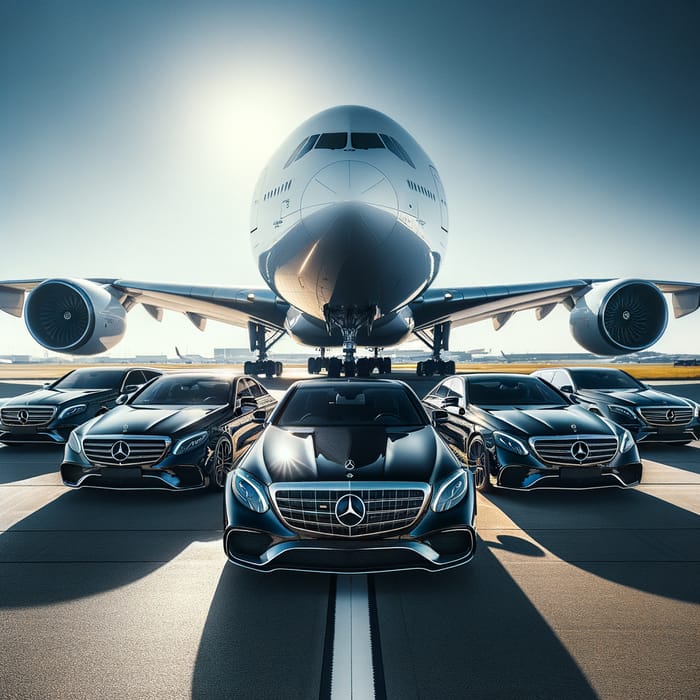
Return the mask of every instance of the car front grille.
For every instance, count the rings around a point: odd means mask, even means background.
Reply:
[[[357,537],[383,534],[407,528],[414,524],[422,514],[430,493],[429,485],[422,483],[355,483],[351,485],[341,482],[308,484],[277,484],[270,488],[278,514],[286,525],[293,530],[333,537]]]
[[[0,412],[0,417],[3,424],[7,426],[19,427],[30,426],[39,426],[48,424],[53,418],[56,413],[56,407],[28,406],[22,407],[1,408]]]
[[[642,417],[648,424],[658,426],[671,426],[684,425],[690,422],[693,416],[693,409],[689,407],[676,407],[660,406],[658,407],[646,407],[638,409]]]
[[[544,463],[561,466],[581,466],[605,464],[611,461],[617,452],[619,441],[614,437],[580,436],[567,437],[563,438],[532,438],[530,442],[536,454]]]
[[[115,436],[117,437],[89,438],[83,439],[83,450],[90,463],[97,466],[140,467],[148,467],[159,462],[167,449],[170,442],[168,438],[143,438],[131,436]]]

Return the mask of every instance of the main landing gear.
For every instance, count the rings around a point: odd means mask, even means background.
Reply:
[[[368,377],[376,371],[380,375],[391,374],[391,358],[378,356],[379,348],[374,348],[374,356],[347,360],[335,357],[329,359],[325,355],[325,348],[320,348],[320,357],[312,357],[308,359],[307,368],[309,374],[319,374],[325,369],[329,377],[340,377],[342,373],[346,377],[356,376],[361,377]]]
[[[416,374],[419,376],[431,376],[435,374],[443,376],[455,373],[455,362],[451,360],[443,360],[440,355],[441,350],[447,351],[449,347],[450,322],[435,325],[431,331],[415,331],[415,335],[432,350],[432,358],[424,361],[419,361],[416,366]]]
[[[283,363],[267,359],[267,352],[285,333],[281,330],[271,330],[260,324],[253,322],[249,322],[248,325],[251,352],[258,352],[258,356],[257,360],[244,362],[243,370],[245,374],[249,374],[255,376],[263,374],[269,378],[276,376],[281,376],[283,371]]]

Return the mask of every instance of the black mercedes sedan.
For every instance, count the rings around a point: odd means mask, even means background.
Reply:
[[[637,443],[663,443],[686,444],[700,437],[700,406],[693,401],[651,388],[620,369],[597,367],[565,367],[538,370],[532,373],[566,394],[574,397],[577,402],[588,409],[612,420],[629,430]]]
[[[276,400],[254,378],[223,372],[192,371],[164,375],[148,385],[111,411],[88,422],[71,433],[60,469],[64,485],[75,488],[90,487],[117,489],[157,489],[175,491],[205,488],[221,489],[236,457],[248,449],[263,427],[253,419],[254,414],[265,417],[276,404]]]
[[[473,557],[476,545],[475,524],[476,505],[472,474],[463,467],[438,434],[415,393],[403,382],[385,379],[316,379],[294,383],[271,416],[261,437],[237,464],[226,481],[224,547],[230,562],[259,571],[290,570],[319,572],[358,573],[418,569],[437,571],[464,564]],[[446,416],[442,410],[432,420]]]
[[[637,485],[641,480],[642,466],[636,445],[629,431],[613,422],[570,402],[568,398],[540,379],[528,375],[485,373],[450,376],[440,383],[422,400],[427,409],[445,409],[448,417],[439,427],[441,435],[460,454],[474,473],[476,489],[488,492],[493,486],[522,490],[541,488],[568,488],[581,489],[611,486],[626,487]]]
[[[76,369],[40,389],[14,397],[3,403],[0,409],[0,442],[8,444],[40,443],[49,444],[64,444],[74,428],[92,418],[114,407],[119,396],[133,393],[153,378],[160,376],[162,372],[156,369],[139,367],[110,367],[102,366]]]

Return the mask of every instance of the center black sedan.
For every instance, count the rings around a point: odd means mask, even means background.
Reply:
[[[251,445],[262,429],[261,424],[253,419],[253,413],[264,416],[276,406],[276,401],[254,378],[221,372],[192,371],[165,375],[148,385],[113,410],[88,422],[71,433],[60,470],[64,485],[75,488],[86,487],[129,489],[191,490],[206,487],[221,489],[235,459]]]
[[[468,562],[476,548],[474,521],[476,510],[473,478],[437,434],[415,393],[404,383],[392,380],[322,379],[294,383],[273,413],[263,434],[227,477],[224,548],[232,563],[260,571],[290,570],[353,573],[414,569],[438,571]]]
[[[161,371],[155,368],[125,367],[87,367],[74,370],[44,387],[12,398],[4,402],[0,411],[0,442],[13,445],[31,443],[64,444],[72,430],[77,426],[115,406],[119,395],[133,393],[150,380],[161,375]]]
[[[446,410],[448,418],[439,425],[441,435],[460,453],[473,471],[477,490],[487,491],[496,486],[512,489],[625,487],[637,485],[641,480],[642,466],[632,435],[624,428],[577,405],[543,381],[528,375],[484,373],[451,376],[439,383],[424,399],[425,408]]]

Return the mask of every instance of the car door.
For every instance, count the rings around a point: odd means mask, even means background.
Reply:
[[[259,383],[248,377],[242,377],[237,380],[233,400],[233,419],[229,425],[229,431],[233,442],[234,458],[241,456],[253,443],[263,430],[264,424],[253,420],[253,415],[258,409],[266,410],[267,416],[276,402]]]

